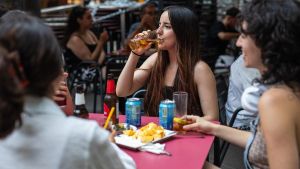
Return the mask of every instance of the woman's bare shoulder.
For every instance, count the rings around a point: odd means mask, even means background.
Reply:
[[[300,108],[300,99],[299,94],[297,94],[290,88],[284,85],[276,85],[278,86],[273,86],[263,94],[259,101],[259,107],[267,111],[264,112],[271,112],[267,110],[276,110],[288,112],[287,111],[295,112],[295,111],[299,112]]]
[[[203,61],[198,61],[195,66],[194,71],[194,76],[196,81],[201,80],[199,81],[210,79],[214,79],[214,75],[212,71],[208,65],[208,64]]]
[[[70,37],[67,44],[70,45],[75,44],[82,43],[82,40],[77,33],[73,33]]]
[[[292,89],[284,85],[277,85],[271,87],[265,92],[264,93],[261,98],[260,101],[265,103],[272,104],[276,105],[278,103],[282,103],[287,102],[285,103],[294,102],[299,102],[299,96],[298,96],[294,93]]]
[[[203,61],[198,61],[195,66],[195,70],[194,68],[195,73],[212,73],[212,71],[208,65],[208,64]]]

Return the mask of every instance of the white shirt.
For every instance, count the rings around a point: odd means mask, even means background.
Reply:
[[[241,103],[241,97],[245,89],[251,86],[251,82],[256,78],[260,78],[260,74],[257,69],[249,68],[245,68],[244,63],[243,56],[240,56],[231,66],[229,82],[229,85],[227,101],[225,106],[226,108],[226,114],[227,122],[229,122],[232,116],[233,111],[242,106]],[[244,110],[239,112],[234,123],[234,127],[247,126],[249,126],[249,123],[256,118],[257,114],[253,114],[253,112],[249,112]]]
[[[66,117],[59,107],[49,98],[43,98],[27,97],[25,103],[24,111],[22,114],[22,124],[21,128],[17,128],[13,133],[4,139],[0,140],[0,168],[3,169],[109,169],[136,168],[133,159],[108,140],[109,133],[105,130],[99,127],[97,123],[92,121],[81,119],[74,117]]]

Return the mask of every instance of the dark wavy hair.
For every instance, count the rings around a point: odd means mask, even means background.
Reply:
[[[199,98],[195,82],[194,81],[194,69],[197,62],[201,60],[199,47],[200,41],[198,25],[198,19],[196,15],[189,9],[185,7],[179,6],[170,6],[162,10],[168,12],[171,25],[176,37],[177,42],[178,56],[177,54],[178,69],[177,74],[178,80],[176,84],[174,84],[175,90],[188,92],[189,94],[188,112],[191,113],[191,107],[195,104],[199,104]],[[170,63],[168,53],[167,51],[158,51],[158,55],[157,60],[154,66],[151,71],[146,95],[145,96],[145,112],[152,116],[157,116],[158,108],[159,104],[163,97],[162,94],[162,87],[164,86],[165,72],[168,64]],[[196,112],[200,115],[204,115],[200,112]]]
[[[24,96],[23,98],[24,93],[19,82],[19,81],[16,76],[16,73],[13,68],[13,60],[15,60],[17,56],[15,52],[15,54],[9,54],[6,50],[1,47],[0,48],[0,82],[1,80],[0,87],[0,138],[2,138],[6,136],[10,133],[11,133],[14,128],[15,121],[18,121],[18,125],[21,125],[21,114],[23,107],[23,102]]]
[[[78,7],[73,8],[68,17],[67,24],[66,28],[65,35],[64,45],[66,45],[70,37],[75,31],[79,30],[80,26],[77,19],[80,18],[82,18],[85,13],[88,9],[88,8],[80,6],[76,6]]]
[[[0,136],[3,137],[9,134],[15,128],[16,124],[21,124],[21,114],[23,107],[23,97],[26,95],[31,95],[41,97],[49,97],[52,92],[53,94],[53,83],[62,72],[62,54],[58,43],[52,30],[41,21],[24,13],[16,17],[5,17],[5,14],[0,20],[0,46],[6,50],[8,54],[1,54],[0,65],[1,81],[0,86],[1,90],[0,99]],[[15,56],[13,57],[4,57],[6,56]],[[10,11],[6,14],[9,15]]]
[[[291,87],[290,83],[300,83],[300,17],[300,12],[299,3],[294,0],[254,0],[247,5],[246,5],[239,18],[239,27],[242,33],[250,36],[261,50],[262,60],[267,69],[262,75],[261,82],[265,84],[274,84],[280,82],[284,83]],[[244,21],[247,25],[246,30],[241,28]]]

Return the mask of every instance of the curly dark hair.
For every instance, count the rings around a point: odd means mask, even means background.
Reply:
[[[18,125],[21,125],[21,114],[23,107],[24,92],[23,91],[20,84],[12,65],[14,58],[15,60],[18,56],[10,54],[4,49],[0,46],[0,82],[1,80],[0,87],[0,112],[1,110],[0,117],[0,138],[2,138],[6,136],[10,133],[11,133],[14,128],[16,121]]]
[[[66,29],[65,33],[66,37],[65,35],[64,45],[66,45],[70,37],[75,31],[79,30],[80,26],[77,19],[80,18],[82,18],[85,13],[88,9],[88,8],[80,6],[76,6],[78,7],[73,8],[71,12],[68,17]]]
[[[289,86],[293,83],[300,83],[300,17],[300,13],[299,2],[292,0],[253,0],[250,4],[246,5],[239,17],[239,25],[241,32],[251,37],[254,41],[257,47],[261,48],[262,61],[267,69],[262,75],[261,82],[265,84],[274,84],[279,82],[283,82]],[[247,23],[247,27],[246,30],[242,29],[243,22]]]

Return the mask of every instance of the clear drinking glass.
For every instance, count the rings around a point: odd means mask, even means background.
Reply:
[[[159,42],[158,38],[157,40],[157,35],[156,30],[150,31],[150,30],[144,35],[137,36],[130,40],[129,43],[129,48],[130,46],[131,50],[134,50],[140,48],[145,48],[149,43],[153,43],[157,48],[157,46]]]
[[[183,91],[178,91],[173,93],[173,99],[175,103],[175,112],[174,116],[173,129],[177,131],[182,131],[183,133],[183,126],[186,125],[186,121],[182,120],[181,117],[185,115],[187,115],[188,96],[188,93]]]

